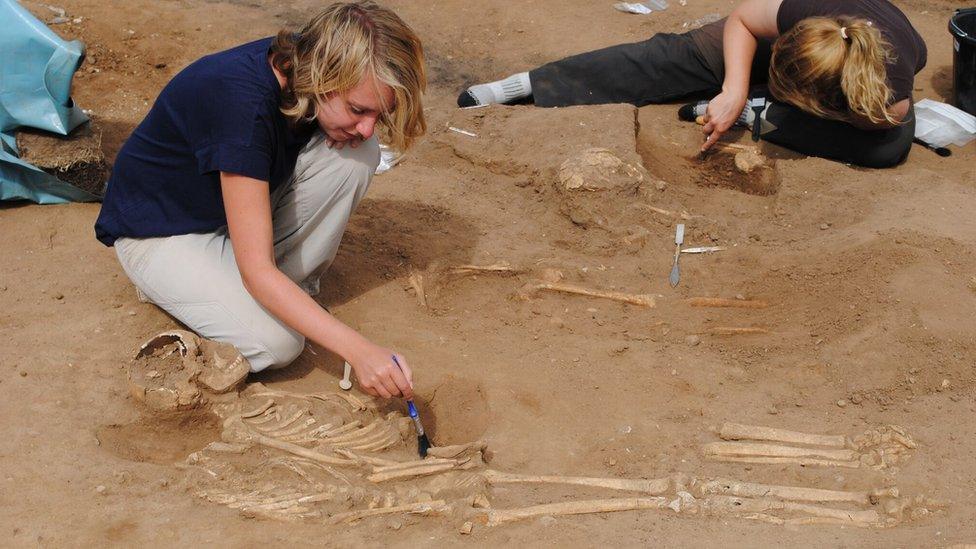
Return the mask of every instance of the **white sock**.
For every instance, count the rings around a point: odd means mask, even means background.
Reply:
[[[478,105],[503,104],[522,99],[532,94],[531,85],[528,72],[522,72],[510,76],[504,79],[484,84],[473,85],[466,90],[476,100]]]

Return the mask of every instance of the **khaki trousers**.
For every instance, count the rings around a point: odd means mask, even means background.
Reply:
[[[148,299],[201,336],[234,345],[249,360],[252,372],[289,365],[303,351],[305,339],[265,310],[245,289],[235,259],[233,248],[225,227],[215,232],[143,239],[121,238],[115,242],[116,253],[126,274]],[[318,277],[332,264],[349,218],[367,191],[381,155],[375,136],[356,148],[331,149],[326,145],[324,135],[319,131],[300,153],[292,177],[271,195],[276,262],[279,269],[313,295],[318,292]]]

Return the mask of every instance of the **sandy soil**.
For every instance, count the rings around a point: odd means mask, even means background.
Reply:
[[[92,238],[98,205],[0,205],[0,415],[0,538],[4,546],[160,545],[369,544],[700,546],[943,546],[976,541],[976,420],[976,217],[976,148],[957,149],[945,160],[917,146],[904,166],[884,171],[862,170],[765,146],[774,163],[770,194],[749,193],[749,178],[732,177],[728,157],[696,162],[697,128],[676,121],[676,106],[575,108],[552,111],[513,107],[457,112],[452,103],[461,85],[518,71],[571,53],[649,36],[728,8],[727,1],[695,0],[646,17],[618,14],[608,3],[438,0],[389,2],[422,34],[429,52],[431,87],[428,103],[431,133],[399,167],[380,177],[354,218],[319,300],[345,322],[411,358],[426,418],[438,443],[488,439],[498,468],[512,471],[652,478],[674,472],[851,490],[896,484],[904,491],[952,502],[943,512],[884,531],[832,526],[790,527],[642,511],[522,523],[460,535],[450,520],[407,518],[402,528],[384,519],[341,528],[310,522],[291,524],[244,518],[235,511],[196,499],[174,463],[217,437],[217,427],[206,418],[154,419],[128,396],[123,369],[141,342],[176,323],[151,305],[140,303],[112,253]],[[74,100],[94,113],[110,160],[170,77],[196,57],[302,22],[319,2],[163,0],[64,0],[59,4],[82,23],[56,26],[60,34],[86,42],[90,57],[75,80]],[[704,461],[698,448],[724,420],[853,436],[879,424],[900,424],[919,441],[915,456],[895,472],[717,464]],[[607,223],[575,224],[567,214],[567,199],[555,189],[559,165],[590,147],[605,147],[648,171],[641,196],[614,196]],[[432,290],[428,308],[421,307],[407,275],[438,265],[504,262],[535,271],[555,267],[578,285],[661,296],[655,309],[550,293],[523,300],[514,298],[533,275],[467,277]],[[929,44],[929,64],[916,80],[916,96],[947,100],[951,83],[951,41],[945,25],[958,1],[898,1]],[[277,388],[309,392],[334,388],[342,360],[311,347],[291,368],[257,379]],[[686,244],[727,246],[719,255],[682,257],[682,285],[668,287],[675,219],[636,204],[689,214]],[[767,309],[700,309],[682,302],[693,296],[761,298]],[[769,333],[732,336],[712,335],[715,327],[760,327]],[[499,506],[531,503],[501,491]],[[53,16],[41,2],[25,3],[44,19]],[[446,130],[450,124],[479,134],[475,139]]]

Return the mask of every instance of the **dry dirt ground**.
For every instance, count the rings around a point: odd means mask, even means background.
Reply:
[[[241,517],[236,511],[196,499],[173,464],[217,437],[213,423],[192,418],[162,423],[128,397],[123,369],[141,341],[176,324],[152,305],[140,303],[112,253],[92,238],[98,205],[0,205],[0,458],[0,537],[4,546],[175,545],[261,546],[266,544],[411,545],[826,546],[942,547],[976,540],[976,254],[976,146],[944,159],[917,146],[904,166],[882,171],[865,170],[765,147],[776,162],[766,194],[745,193],[749,182],[729,171],[728,157],[696,162],[697,129],[676,120],[676,106],[580,108],[549,111],[515,106],[458,112],[452,102],[461,85],[529,68],[571,53],[646,37],[731,7],[721,0],[689,0],[647,17],[620,14],[607,1],[395,0],[389,2],[425,39],[430,65],[429,135],[394,171],[379,177],[353,220],[319,300],[345,322],[411,358],[425,416],[438,443],[487,439],[498,467],[509,471],[651,478],[673,472],[840,489],[864,489],[895,482],[902,490],[952,502],[944,511],[886,530],[831,526],[776,526],[757,522],[695,518],[654,511],[578,517],[483,528],[463,537],[452,520],[415,518],[336,527],[312,521],[290,524]],[[105,153],[112,158],[167,80],[196,57],[303,22],[321,3],[262,0],[64,0],[58,4],[81,22],[56,26],[57,33],[86,42],[90,56],[75,80],[74,99],[103,127]],[[896,471],[876,472],[706,463],[698,448],[724,420],[852,436],[877,425],[900,424],[919,442],[914,457]],[[592,146],[606,147],[627,161],[642,162],[649,174],[640,197],[609,203],[610,222],[575,224],[555,186],[558,165]],[[527,269],[559,268],[570,283],[661,296],[655,309],[553,293],[514,299],[532,275],[464,278],[432,290],[428,309],[421,307],[407,275],[433,265],[504,262]],[[949,98],[952,43],[945,24],[959,1],[898,1],[929,44],[928,65],[916,80],[916,98]],[[312,347],[290,368],[258,379],[276,388],[306,392],[332,389],[341,373],[341,360]],[[688,213],[686,244],[727,246],[720,254],[684,257],[681,286],[668,287],[675,219],[646,207]],[[767,300],[767,309],[699,309],[682,302],[696,295]],[[768,333],[714,336],[715,327],[760,327]],[[532,503],[499,492],[500,507]],[[47,20],[54,15],[40,2],[25,4]],[[447,130],[449,124],[476,133],[475,139]]]

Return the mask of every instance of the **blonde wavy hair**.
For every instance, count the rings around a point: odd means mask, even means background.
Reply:
[[[392,11],[368,0],[332,4],[310,20],[299,33],[281,30],[272,43],[271,64],[288,79],[282,94],[281,112],[294,124],[309,122],[315,118],[316,99],[335,93],[343,94],[370,78],[377,84],[382,83],[393,89],[394,105],[384,105],[380,120],[385,140],[395,149],[404,150],[427,131],[421,97],[426,89],[426,74],[422,44],[414,31]]]
[[[804,19],[777,39],[773,46],[769,75],[769,87],[774,97],[820,117],[848,122],[863,121],[875,124],[900,124],[887,110],[892,101],[892,92],[886,81],[886,62],[893,58],[892,47],[871,23],[865,19],[845,17],[814,17]]]

